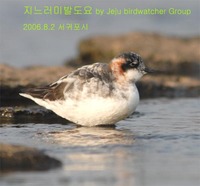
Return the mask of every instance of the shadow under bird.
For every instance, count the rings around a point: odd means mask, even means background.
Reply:
[[[153,72],[153,70],[148,69],[144,64],[143,60],[138,54],[131,52],[126,52],[112,59],[109,64],[103,63],[95,63],[91,65],[82,66],[82,67],[61,78],[57,81],[44,87],[42,87],[27,89],[24,93],[20,93],[20,95],[30,99],[42,106],[53,111],[58,115],[70,121],[79,125],[86,126],[108,125],[112,125],[119,121],[124,119],[132,114],[135,110],[139,102],[139,94],[135,82],[139,80],[143,75],[149,72]]]

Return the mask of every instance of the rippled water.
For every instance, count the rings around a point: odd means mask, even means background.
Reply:
[[[60,125],[62,124],[35,124],[31,123],[23,124],[1,124],[0,137],[0,142],[14,143],[36,147],[43,150],[48,154],[61,160],[64,163],[62,168],[45,172],[19,172],[0,176],[0,185],[10,186],[53,185],[59,186],[66,185],[102,185],[159,186],[189,186],[196,186],[200,184],[200,147],[199,149],[200,137],[199,129],[200,121],[200,99],[197,98],[193,99],[163,99],[145,100],[141,101],[136,113],[131,117],[126,120],[119,122],[114,128],[93,128],[77,127],[72,124]]]

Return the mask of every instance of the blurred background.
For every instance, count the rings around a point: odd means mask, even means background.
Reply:
[[[10,186],[75,185],[91,186],[95,185],[160,186],[198,186],[200,182],[199,172],[200,164],[199,134],[200,108],[200,26],[199,22],[200,16],[200,0],[80,0],[0,0],[0,136],[0,161],[4,166],[0,166],[0,170],[19,171],[15,174],[0,174],[0,185]],[[142,99],[135,113],[125,120],[121,121],[111,128],[92,128],[78,127],[70,122],[59,117],[48,110],[38,106],[34,102],[19,96],[19,92],[26,88],[46,85],[65,75],[79,66],[99,61],[106,62],[123,51],[130,50],[139,53],[149,67],[162,71],[162,73],[144,76],[137,84],[141,99]],[[192,10],[191,15],[119,15],[115,16],[107,15],[99,16],[94,14],[90,15],[24,15],[24,6],[34,6],[32,7],[55,6],[90,6],[94,9],[122,8],[141,9],[150,8],[167,9],[172,8]],[[89,24],[88,30],[78,31],[23,31],[23,24],[66,24],[71,23]],[[9,145],[18,144],[36,148],[56,159],[52,160],[42,154],[40,162],[33,150]],[[26,170],[38,170],[37,165],[43,170],[60,166],[63,168],[45,172],[31,172]],[[25,168],[26,172],[19,172]]]
[[[200,27],[197,21],[199,18],[199,0],[169,0],[165,1],[157,0],[147,0],[149,1],[139,0],[134,1],[130,0],[112,0],[108,1],[104,0],[86,0],[82,1],[64,0],[0,0],[0,23],[1,27],[0,62],[17,67],[23,67],[33,65],[61,65],[72,58],[75,58],[79,52],[79,42],[83,39],[95,36],[102,35],[117,36],[115,35],[124,34],[132,32],[146,32],[162,34],[162,35],[188,37],[200,35]],[[93,9],[100,8],[107,10],[109,8],[133,8],[131,9],[137,8],[141,9],[150,8],[160,8],[167,9],[171,8],[186,9],[191,9],[192,13],[191,15],[138,15],[123,15],[113,16],[107,15],[99,16],[94,14],[90,15],[73,15],[69,16],[63,15],[24,15],[24,6],[34,6],[41,7],[50,5],[71,6],[85,6],[89,5],[93,7]],[[24,31],[22,25],[26,23],[37,24],[49,23],[58,24],[77,23],[89,25],[89,29],[84,31],[31,31]]]

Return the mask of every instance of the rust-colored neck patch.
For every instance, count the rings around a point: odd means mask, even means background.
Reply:
[[[114,58],[111,63],[110,66],[111,69],[113,74],[115,77],[117,81],[123,81],[125,79],[124,72],[122,68],[122,64],[126,63],[125,62],[125,59],[123,58]]]

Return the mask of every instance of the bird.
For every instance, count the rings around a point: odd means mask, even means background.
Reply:
[[[95,126],[114,125],[118,122],[128,117],[133,114],[139,102],[140,96],[137,88],[135,84],[141,77],[147,73],[152,73],[151,69],[145,66],[142,58],[137,54],[133,52],[124,52],[115,57],[108,63],[101,63],[99,62],[83,66],[64,76],[57,80],[57,81],[43,87],[30,88],[19,94],[22,96],[32,100],[39,105],[51,110],[59,116],[78,125],[89,127]]]

